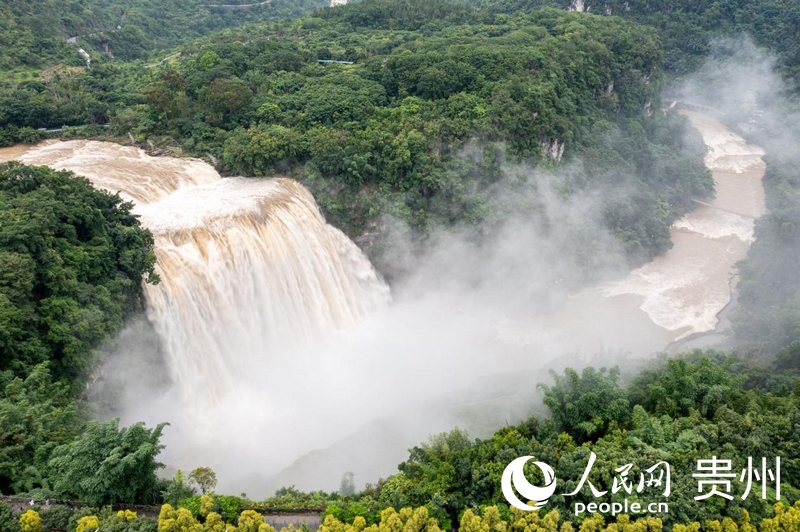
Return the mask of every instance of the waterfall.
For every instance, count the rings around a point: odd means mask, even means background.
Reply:
[[[116,192],[135,203],[134,212],[154,235],[160,284],[145,286],[147,314],[162,340],[170,373],[186,403],[199,412],[216,403],[241,380],[252,380],[254,371],[268,371],[272,359],[291,356],[292,349],[321,338],[326,331],[354,327],[365,315],[389,303],[390,293],[360,249],[340,231],[326,223],[309,191],[291,179],[222,178],[208,165],[198,160],[148,157],[140,149],[93,141],[69,141],[39,147],[22,156],[23,162],[71,170],[90,179],[96,186]]]

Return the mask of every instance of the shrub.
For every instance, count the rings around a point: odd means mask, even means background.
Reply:
[[[42,520],[37,511],[29,510],[20,516],[20,527],[23,532],[43,532]]]

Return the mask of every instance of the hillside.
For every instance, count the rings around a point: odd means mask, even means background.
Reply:
[[[684,82],[691,79],[695,86],[691,98],[722,110],[730,123],[738,126],[740,132],[768,150],[766,183],[767,201],[772,213],[756,223],[756,243],[741,266],[741,300],[734,317],[737,347],[770,354],[796,352],[800,318],[800,288],[793,267],[800,253],[800,207],[798,203],[800,158],[796,150],[800,112],[797,96],[800,85],[800,3],[788,0],[690,2],[681,0],[662,2],[572,0],[460,0],[458,4],[467,5],[487,13],[511,13],[535,11],[543,7],[556,7],[563,10],[580,10],[605,16],[617,16],[657,29],[663,50],[662,65],[669,77],[670,92],[678,95]],[[756,117],[757,127],[743,129],[739,126]],[[755,108],[759,116],[766,111],[764,118],[752,116]],[[723,91],[720,87],[738,87],[731,91]]]
[[[243,0],[220,2],[201,0],[170,0],[155,2],[140,0],[69,0],[65,2],[50,0],[38,1],[20,0],[0,3],[0,70],[4,73],[2,79],[8,79],[11,73],[23,78],[38,70],[56,65],[69,66],[84,66],[84,61],[76,51],[78,45],[92,52],[96,60],[111,57],[126,60],[144,58],[153,53],[222,28],[296,15],[328,4],[323,0],[272,0],[266,4],[247,8],[211,7],[215,4],[233,5],[251,3]],[[78,39],[74,46],[66,41],[74,37]]]
[[[258,512],[324,511],[323,532],[512,532],[561,531],[786,532],[800,530],[800,254],[800,106],[794,98],[800,77],[800,7],[796,0],[665,1],[623,0],[368,0],[325,10],[329,0],[275,0],[246,7],[202,4],[204,0],[18,0],[0,4],[0,147],[52,137],[104,139],[144,148],[149,154],[199,157],[215,166],[187,173],[214,178],[149,209],[163,215],[152,227],[134,206],[69,172],[13,163],[0,164],[0,493],[48,502],[16,516],[0,501],[0,532],[115,530],[121,532],[275,532]],[[690,77],[713,114],[760,151],[725,151],[718,157],[765,157],[764,190],[769,211],[746,235],[698,236],[732,255],[731,238],[755,242],[739,264],[738,309],[731,313],[726,348],[633,362],[614,345],[598,345],[594,361],[626,360],[625,368],[583,368],[590,353],[564,353],[549,381],[538,384],[548,349],[558,349],[558,324],[529,328],[527,318],[547,314],[568,298],[584,312],[561,315],[568,335],[580,336],[584,320],[601,329],[611,313],[630,337],[649,335],[624,309],[642,310],[644,295],[628,292],[600,311],[573,295],[673,249],[672,224],[715,194],[702,137],[664,98]],[[543,512],[512,511],[501,488],[506,465],[528,455],[557,469],[559,486]],[[308,489],[329,488],[343,472],[339,493],[301,493],[292,485],[262,503],[214,492],[217,472],[228,487],[234,461],[240,489],[288,484],[301,475]],[[576,510],[600,498],[580,486],[587,479],[606,492],[604,502],[670,502],[664,515],[604,517]],[[699,501],[695,469],[712,456],[731,460],[733,497]],[[97,166],[113,175],[110,158],[131,169],[131,184],[173,193],[182,178],[143,169],[111,151],[102,151]],[[747,458],[782,459],[779,479],[743,490]],[[749,70],[741,56],[721,57],[714,38],[744,34],[768,52],[745,45],[762,70]],[[724,298],[702,288],[682,290],[726,306],[734,277],[730,261],[717,268]],[[340,288],[361,279],[381,288],[380,312]],[[673,468],[672,498],[643,479],[649,467],[667,463]],[[647,280],[678,292],[685,270],[708,268],[699,259]],[[297,196],[252,191],[276,174],[298,180]],[[214,456],[189,474],[160,479],[161,460],[177,467]],[[406,444],[413,446],[393,474],[382,480],[384,458]],[[112,411],[137,422],[142,402],[151,426],[94,420]],[[163,505],[158,521],[110,505]],[[752,97],[720,96],[737,78],[753,84]],[[288,469],[269,477],[271,464],[317,446]],[[309,217],[324,226],[326,239],[309,239]],[[468,369],[479,377],[467,389],[455,390]],[[349,435],[324,449],[334,427]],[[462,425],[419,444],[427,431]],[[49,503],[55,498],[85,503],[83,509]],[[358,466],[345,471],[331,456],[344,456]],[[174,455],[162,459],[162,431]],[[162,288],[159,308],[150,294],[151,287]],[[412,403],[423,392],[437,403]],[[399,414],[380,418],[380,405]],[[89,69],[78,46],[93,58]]]
[[[779,67],[786,78],[797,80],[800,75],[800,4],[792,0],[753,0],[711,1],[672,0],[664,2],[609,0],[458,0],[458,3],[474,6],[489,12],[506,13],[535,10],[541,7],[557,7],[561,9],[580,10],[594,14],[619,16],[646,25],[658,28],[664,51],[664,67],[673,74],[685,75],[698,68],[711,51],[715,38],[745,34],[752,36],[758,44],[777,54]]]
[[[669,247],[669,223],[691,206],[691,198],[709,195],[710,179],[701,162],[700,142],[686,142],[687,122],[676,115],[658,113],[663,77],[658,67],[662,56],[655,32],[620,19],[549,10],[510,17],[486,15],[441,2],[374,0],[318,12],[301,19],[229,30],[181,47],[178,61],[154,69],[112,66],[40,85],[26,84],[0,98],[0,125],[39,127],[110,122],[110,132],[214,158],[225,172],[243,175],[291,174],[310,186],[333,222],[354,237],[385,233],[380,221],[388,214],[410,225],[417,235],[426,235],[441,227],[492,228],[531,202],[539,192],[532,175],[570,166],[570,171],[557,176],[565,193],[623,187],[636,199],[622,205],[613,197],[606,198],[599,214],[624,247],[626,258],[635,264]],[[588,250],[583,274],[593,275],[607,255]],[[70,97],[55,101],[49,94],[69,92]]]

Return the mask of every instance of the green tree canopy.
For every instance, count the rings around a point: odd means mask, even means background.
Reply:
[[[77,387],[91,366],[93,349],[120,327],[124,319],[132,310],[141,308],[141,281],[155,282],[153,239],[131,212],[132,204],[123,202],[119,196],[95,189],[87,179],[45,168],[8,163],[0,166],[0,368],[23,376],[35,365],[48,361],[54,379],[65,379]]]
[[[29,374],[25,379],[13,376],[9,371],[0,373],[0,493],[22,492],[49,487],[47,461],[49,454],[56,446],[69,442],[76,436],[81,425],[75,409],[71,404],[71,397],[66,385],[59,383],[53,383],[46,362],[30,369]]]
[[[208,491],[212,491],[216,487],[217,481],[217,477],[215,472],[211,469],[207,467],[200,467],[191,471],[188,478],[200,488],[202,494],[206,494]]]
[[[159,499],[156,471],[164,466],[155,459],[164,447],[159,441],[166,422],[148,430],[142,422],[119,429],[119,418],[102,423],[94,421],[89,423],[85,432],[77,439],[54,450],[49,463],[54,481],[53,486],[58,493],[94,504],[112,504],[121,502],[152,503]]]
[[[581,374],[570,368],[565,369],[563,377],[551,371],[555,383],[551,386],[541,385],[544,392],[544,402],[550,409],[559,428],[569,433],[577,440],[582,442],[602,435],[625,422],[630,417],[630,405],[626,391],[619,384],[619,368],[597,370],[590,367],[584,369]]]

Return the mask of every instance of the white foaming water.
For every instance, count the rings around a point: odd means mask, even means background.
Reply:
[[[568,299],[564,309],[551,315],[528,314],[486,304],[481,296],[459,293],[452,304],[447,291],[423,284],[430,293],[424,301],[404,296],[389,312],[379,312],[362,327],[339,334],[323,334],[331,328],[346,328],[388,301],[388,291],[358,249],[338,231],[325,225],[308,193],[291,180],[220,179],[205,163],[183,159],[147,158],[138,150],[100,143],[77,155],[88,143],[38,147],[24,160],[75,169],[100,185],[139,201],[136,211],[155,234],[162,284],[146,288],[151,319],[166,342],[171,373],[181,396],[146,397],[123,415],[123,421],[172,422],[164,460],[178,467],[212,466],[229,479],[284,466],[303,452],[322,447],[355,430],[364,420],[384,415],[401,404],[430,397],[445,386],[458,388],[501,368],[531,368],[565,352],[579,355],[620,348],[642,356],[664,348],[677,337],[714,328],[717,314],[730,300],[730,278],[752,239],[752,220],[725,211],[756,217],[764,212],[760,150],[747,146],[718,123],[699,114],[691,117],[705,136],[710,131],[718,158],[705,161],[714,171],[718,198],[673,225],[673,249],[618,282],[585,290]],[[366,481],[391,471],[412,442],[383,442],[365,447],[367,454],[381,446],[400,445],[398,458]],[[361,457],[340,465],[327,489],[336,489],[341,472],[360,467]],[[512,253],[520,253],[518,237],[508,242]],[[427,432],[449,429],[453,424],[428,428]],[[425,424],[428,411],[413,422]],[[311,339],[310,347],[292,347]]]
[[[705,164],[709,169],[739,173],[744,172],[756,165],[760,164],[765,153],[763,149],[756,146],[748,145],[744,139],[727,129],[717,127],[706,117],[699,117],[694,120],[695,127],[701,130],[708,152],[705,158]]]
[[[754,238],[754,220],[748,217],[716,210],[709,209],[699,210],[688,214],[673,224],[673,229],[696,233],[706,238],[717,239],[733,236],[745,242],[752,242]]]
[[[145,286],[148,314],[163,343],[170,374],[195,419],[219,402],[239,383],[251,380],[251,368],[265,368],[296,347],[317,339],[326,331],[353,327],[370,312],[387,304],[391,294],[360,249],[337,229],[326,223],[309,191],[290,179],[221,178],[213,168],[199,160],[150,157],[138,149],[100,142],[72,141],[38,147],[20,158],[23,162],[70,170],[89,178],[96,186],[117,192],[136,203],[134,211],[154,234],[160,284]]]
[[[619,296],[628,294],[641,296],[643,300],[639,308],[646,313],[655,324],[669,331],[674,331],[679,333],[676,339],[701,331],[713,330],[717,322],[716,315],[730,300],[728,279],[722,276],[710,276],[709,271],[715,266],[702,257],[691,257],[679,262],[658,261],[633,271],[625,280],[607,285],[603,291],[607,297]]]
[[[114,192],[119,192],[122,197],[138,204],[151,203],[167,196],[181,187],[211,183],[220,179],[219,174],[209,165],[199,160],[184,158],[154,158],[147,155],[140,149],[107,142],[77,140],[40,145],[18,158],[26,164],[45,165],[58,170],[70,170],[91,180],[95,186]]]
[[[729,303],[731,286],[736,274],[735,263],[744,257],[754,237],[753,229],[754,219],[766,212],[760,180],[763,175],[763,149],[748,144],[717,121],[699,113],[685,112],[693,124],[701,133],[708,149],[704,164],[712,171],[718,196],[708,204],[701,206],[674,223],[672,229],[673,249],[633,272],[623,280],[606,285],[602,290],[607,297],[629,294],[643,298],[640,307],[656,325],[678,334],[676,340],[698,332],[713,330],[718,322],[717,314]]]
[[[181,190],[161,202],[141,208],[142,222],[154,231],[161,284],[147,287],[148,314],[166,345],[172,374],[190,398],[202,393],[215,403],[253,368],[268,368],[264,363],[316,338],[325,331],[354,327],[367,313],[388,303],[388,287],[382,283],[361,251],[340,231],[326,224],[309,193],[297,183],[285,179],[260,181],[243,178],[230,178],[208,185]]]

